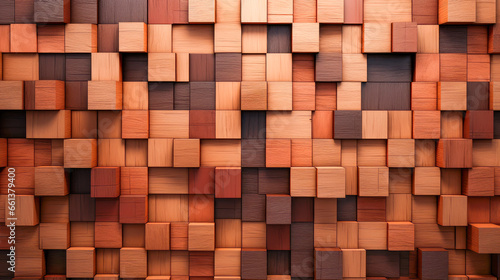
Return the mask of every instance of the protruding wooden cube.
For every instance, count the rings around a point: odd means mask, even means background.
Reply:
[[[267,23],[267,0],[241,0],[241,23]]]
[[[343,275],[344,279],[347,277],[357,277],[364,278],[366,275],[366,250],[362,249],[342,249],[342,257]]]
[[[268,90],[267,95],[267,104],[268,110],[278,110],[283,111],[288,110],[292,110],[293,106],[293,86],[292,82],[268,82],[267,89]]]
[[[467,86],[466,82],[438,82],[438,110],[467,110]]]
[[[413,53],[417,52],[417,22],[392,22],[392,52],[405,53]]]
[[[288,139],[267,139],[266,144],[266,167],[291,167],[291,141]]]
[[[494,190],[495,172],[493,167],[475,167],[468,169],[462,169],[462,194],[469,196],[494,196],[495,192]]]
[[[413,177],[413,195],[439,195],[440,193],[441,180],[440,175],[440,168],[436,167],[415,167]]]
[[[414,236],[415,232],[414,228],[414,224],[410,222],[388,222],[388,251],[413,251],[415,247],[414,244]]]
[[[193,0],[189,2],[188,14],[189,16],[189,23],[215,23],[215,0],[203,1],[205,0]]]
[[[173,167],[200,167],[200,139],[173,139]]]
[[[215,198],[241,198],[241,168],[233,167],[230,168],[216,167],[215,172]]]
[[[266,56],[266,80],[269,82],[278,81],[284,82],[288,82],[292,81],[292,55],[284,53],[268,53]]]
[[[495,224],[486,223],[484,224],[470,224],[468,229],[467,242],[467,247],[468,249],[480,254],[500,254],[500,240],[498,237],[500,233],[500,226]]]
[[[388,167],[415,167],[415,139],[388,139],[387,146],[387,163]]]
[[[438,212],[438,224],[444,226],[467,226],[467,196],[459,195],[441,195],[439,199]]]
[[[444,279],[448,278],[448,250],[441,248],[418,248],[418,275],[420,279],[434,279],[438,278],[440,279]]]
[[[148,53],[148,81],[176,81],[176,53]]]
[[[68,175],[65,171],[63,167],[55,166],[43,166],[35,167],[35,196],[64,196],[69,193],[68,186]]]
[[[241,110],[267,110],[267,82],[263,81],[243,81],[241,84]]]
[[[119,52],[147,52],[148,48],[148,42],[147,25],[143,22],[119,22]]]
[[[217,248],[214,255],[215,261],[215,276],[233,276],[237,275],[237,276],[241,275],[241,248]]]
[[[96,270],[96,257],[95,248],[91,247],[72,247],[66,250],[66,277],[83,278],[93,278],[95,274]]]
[[[241,139],[241,111],[237,110],[216,110],[216,121],[215,125],[216,131],[216,138],[221,139]]]
[[[39,79],[39,54],[2,54],[3,62],[3,80],[8,81],[17,81],[26,80],[30,81]]]
[[[120,54],[118,53],[91,53],[91,77],[92,81],[122,81],[122,68]]]
[[[91,196],[94,197],[105,198],[109,198],[118,197],[120,194],[120,167],[96,167],[91,169]]]
[[[343,279],[343,269],[342,250],[338,248],[315,248],[314,257],[314,263],[315,275],[316,279],[320,280],[331,279]]]
[[[474,23],[476,20],[476,2],[469,0],[439,0],[439,24],[452,23]]]
[[[472,168],[472,144],[473,144],[471,139],[441,139],[438,143],[436,151],[436,165],[442,168]]]
[[[120,195],[120,223],[130,223],[143,224],[148,221],[148,197],[141,195]]]
[[[147,257],[147,251],[142,248],[121,248],[120,251],[120,277],[129,278],[147,278],[147,270],[148,266]]]
[[[1,105],[0,104],[0,109],[5,110],[24,110],[25,103],[24,88],[24,81],[0,81],[0,97],[3,101]]]
[[[122,83],[114,81],[88,81],[88,110],[122,110]]]
[[[146,223],[145,230],[145,250],[170,250],[170,223]]]
[[[362,110],[362,139],[387,139],[388,135],[388,111],[372,111]]]
[[[344,1],[338,0],[331,1],[325,0],[317,0],[317,22],[322,23],[344,23]]]
[[[291,197],[288,195],[266,195],[266,224],[291,224]]]
[[[97,52],[97,25],[93,24],[77,24],[74,23],[70,24],[66,24],[65,29],[65,53],[93,53]]]
[[[440,111],[413,111],[413,139],[439,139],[440,137]]]
[[[358,192],[359,196],[389,196],[389,167],[358,167],[358,178],[359,188]]]
[[[122,139],[145,139],[149,137],[149,111],[145,110],[122,110]]]
[[[387,53],[391,52],[391,22],[365,22],[363,25],[362,49],[363,53]]]
[[[70,245],[70,239],[69,223],[40,223],[40,249],[53,249],[66,250]]]
[[[97,166],[97,143],[96,139],[64,139],[64,167],[69,168],[91,168]]]
[[[25,92],[25,109],[30,110],[63,110],[65,107],[65,84],[63,81],[47,80],[40,80],[34,82],[34,87],[32,87],[32,84],[26,83]]]
[[[292,167],[290,170],[290,195],[293,197],[312,197],[316,196],[316,169],[313,167]]]
[[[15,53],[32,52],[37,53],[37,30],[35,24],[11,24],[10,29],[10,51]]]
[[[346,193],[346,175],[344,167],[317,167],[317,198],[344,198]]]
[[[189,223],[189,227],[188,246],[189,251],[214,251],[215,247],[215,223]]]
[[[294,23],[292,26],[292,52],[296,53],[297,52],[303,52],[310,53],[319,52],[319,23]]]

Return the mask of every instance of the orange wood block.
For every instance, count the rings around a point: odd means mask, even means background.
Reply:
[[[344,198],[346,194],[346,173],[344,167],[317,167],[317,198]]]
[[[415,167],[415,139],[388,139],[387,144],[387,163],[388,167]]]
[[[469,0],[443,0],[439,2],[439,24],[452,23],[472,23],[476,22],[476,2]]]
[[[10,29],[10,51],[16,53],[37,53],[37,31],[36,24],[11,24]]]
[[[494,182],[495,178],[495,171],[493,167],[475,167],[468,169],[463,169],[462,174],[462,191],[464,195],[471,196],[494,196],[495,194]]]
[[[88,110],[122,110],[122,83],[114,81],[88,81]]]
[[[38,35],[38,53],[65,53],[65,25],[39,25],[37,29]]]
[[[486,82],[490,81],[490,55],[480,55],[472,54],[467,56],[467,81],[476,82]]]
[[[63,110],[65,107],[65,84],[63,81],[49,80],[40,80],[35,82],[35,88],[33,97],[26,93],[26,103],[31,102],[27,100],[33,98],[34,98],[34,108],[27,108],[25,109],[46,110]]]
[[[358,167],[358,192],[359,196],[389,196],[389,168],[385,167]]]
[[[291,165],[294,167],[305,167],[312,166],[312,139],[291,139]]]
[[[467,248],[477,253],[484,254],[496,254],[500,253],[500,240],[498,237],[500,233],[500,226],[495,224],[470,224],[468,230]]]
[[[24,106],[25,101],[24,92],[24,81],[0,81],[0,97],[2,100],[2,104],[0,104],[0,110],[23,110],[25,105]]]
[[[170,250],[170,223],[146,223],[145,232],[145,241],[146,239],[145,248],[147,250]]]
[[[417,52],[417,22],[392,22],[392,52],[414,53]]]
[[[266,167],[291,167],[291,143],[290,139],[266,139]]]
[[[96,259],[96,255],[95,248],[91,247],[71,247],[66,250],[66,270],[67,268],[66,277],[87,278],[93,278],[96,272],[96,265],[95,263]]]
[[[119,22],[119,52],[147,52],[148,42],[148,32],[147,24],[140,22]]]
[[[69,110],[62,110],[58,111],[27,111],[26,118],[26,133],[27,137],[32,138],[69,138],[71,135],[71,115]]]
[[[0,28],[0,53],[6,53],[10,52],[10,25],[1,25]]]
[[[148,274],[147,273],[148,266],[147,257],[147,251],[143,248],[120,248],[120,277],[127,278],[146,278]]]
[[[436,139],[440,138],[440,111],[413,111],[413,139]]]
[[[412,82],[411,87],[411,110],[437,110],[437,83],[431,82]]]
[[[440,63],[439,65],[440,59],[439,54],[425,54],[417,53],[415,63],[414,82],[439,82],[440,67]]]
[[[292,110],[315,110],[315,82],[292,82]]]
[[[415,167],[413,176],[412,193],[415,195],[440,195],[440,169],[437,167]]]
[[[471,139],[440,139],[436,151],[436,165],[442,168],[472,168],[472,144],[473,144]]]
[[[321,139],[333,139],[333,111],[314,111],[312,117],[312,138]]]
[[[35,195],[40,196],[64,196],[69,193],[68,186],[68,175],[65,171],[63,167],[55,166],[46,166],[42,167],[35,167]]]
[[[70,234],[69,223],[40,223],[40,249],[53,249],[66,250],[70,245]]]
[[[95,236],[94,234],[95,242],[95,248],[122,248],[122,224],[117,222],[95,222]]]
[[[91,168],[97,166],[97,141],[94,139],[64,139],[64,168]]]
[[[188,249],[191,251],[214,251],[215,247],[215,223],[189,223]]]
[[[459,195],[441,195],[439,199],[438,212],[438,224],[444,226],[467,226],[467,196]]]
[[[414,242],[414,237],[415,233],[414,224],[410,222],[388,222],[388,251],[413,251],[415,247]]]
[[[148,194],[148,168],[144,167],[120,167],[120,193],[123,195],[144,195]]]
[[[3,54],[3,80],[8,81],[18,81],[25,80],[30,81],[39,79],[39,61],[38,54]]]
[[[122,110],[122,138],[127,139],[145,139],[149,137],[149,111],[145,110]]]
[[[97,25],[93,24],[65,24],[65,53],[93,53],[97,52]]]
[[[173,144],[173,167],[200,167],[200,139],[174,139]]]
[[[463,54],[441,53],[440,56],[440,80],[443,81],[455,82],[462,81],[467,81],[467,55]]]
[[[316,196],[316,169],[312,167],[292,167],[290,170],[290,195],[293,197],[312,197]]]

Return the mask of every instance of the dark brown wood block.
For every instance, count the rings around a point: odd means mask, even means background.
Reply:
[[[439,53],[467,53],[467,26],[449,26],[441,25],[439,29]]]
[[[215,81],[215,54],[189,54],[189,81],[194,82]]]
[[[35,166],[48,166],[52,165],[52,140],[49,140],[35,139]]]
[[[488,41],[488,26],[467,26],[467,53],[482,54],[487,53]]]
[[[290,251],[274,251],[268,250],[267,255],[267,274],[270,275],[290,275],[290,264],[291,266],[290,257]]]
[[[291,250],[290,243],[291,234],[290,229],[290,225],[272,225],[268,224],[266,227],[266,233],[267,247],[266,245],[267,250]]]
[[[122,53],[122,71],[123,81],[148,81],[148,55],[140,53]]]
[[[192,110],[215,110],[215,82],[191,82],[190,85],[190,99],[189,97],[190,102],[189,109]]]
[[[170,24],[174,23],[179,24],[188,24],[188,0],[148,0],[148,20],[149,24]]]
[[[242,139],[241,144],[241,161],[242,167],[266,167],[265,157],[266,145],[266,141],[263,139]]]
[[[413,22],[415,22],[419,25],[438,25],[438,0],[412,0],[412,10]]]
[[[34,23],[34,0],[15,0],[15,22],[18,23]]]
[[[259,189],[259,194],[289,194],[290,174],[290,169],[286,168],[260,168],[259,171],[258,183]]]
[[[188,182],[189,188],[189,194],[215,194],[215,167],[201,167],[199,168],[189,168],[189,178]]]
[[[265,249],[242,249],[241,254],[241,279],[250,279],[263,280],[267,279],[267,253]]]
[[[215,201],[215,219],[241,219],[242,217],[242,199],[232,198],[216,198]]]
[[[217,82],[241,82],[242,78],[242,57],[241,53],[217,53],[215,56],[215,78]]]
[[[258,194],[242,194],[242,222],[266,222],[266,196]]]
[[[91,54],[66,54],[66,81],[87,81],[91,80]]]
[[[500,277],[500,254],[492,254],[491,257],[491,262],[492,274],[498,277]]]
[[[100,198],[96,199],[96,219],[95,217],[96,222],[119,222],[119,199],[117,198]]]
[[[499,139],[500,137],[500,111],[499,113],[498,111],[494,113],[494,137],[495,139]]]
[[[292,223],[309,223],[314,221],[314,198],[306,197],[292,197]]]
[[[98,24],[98,0],[71,0],[71,14],[70,18],[72,23],[85,23]]]
[[[412,70],[413,68],[411,55],[407,54],[369,54],[367,57],[367,78],[368,82],[389,82],[393,83],[398,82],[412,82]]]
[[[400,256],[399,252],[381,251],[377,251],[367,250],[366,255],[366,273],[367,277],[385,277],[396,278],[400,277]]]
[[[386,197],[380,197],[378,198],[374,197],[357,197],[357,222],[386,222]]]
[[[410,273],[410,252],[405,252],[401,251],[400,254],[400,276],[403,277],[409,277]],[[412,252],[412,275],[416,277],[416,264],[414,263],[415,255],[414,257],[414,252]]]
[[[0,1],[0,24],[7,24],[14,23],[15,19],[15,1],[13,0],[3,0],[5,1]]]
[[[362,139],[362,111],[335,111],[334,120],[334,138],[339,139]]]
[[[304,251],[308,251],[313,252],[314,248],[314,223],[291,223],[291,250]]]
[[[494,112],[482,110],[483,111],[467,111],[465,115],[464,124],[464,138],[477,139],[492,139],[494,136]]]
[[[99,23],[112,23],[116,24],[120,22],[143,22],[147,23],[148,15],[147,0],[100,0],[98,9],[99,11]]]
[[[370,82],[362,84],[361,106],[363,110],[410,110],[411,106],[411,87],[410,83],[375,83]]]
[[[145,224],[148,220],[148,197],[145,195],[120,195],[120,223]]]
[[[66,273],[66,250],[44,250],[45,259],[46,267],[46,274],[45,278],[46,278],[50,275],[61,275],[59,274],[65,275]],[[62,279],[56,279],[59,280],[64,280]],[[57,280],[55,279],[50,279],[53,280]]]
[[[189,110],[190,108],[190,83],[175,83],[174,86],[174,109],[177,110]]]
[[[343,279],[343,270],[342,251],[338,248],[315,248],[314,254],[315,272],[315,279],[322,280],[339,279]]]
[[[120,167],[96,167],[91,169],[91,197],[104,198],[109,198],[118,197],[120,194]]]
[[[148,87],[149,95],[149,110],[174,110],[174,83],[162,82],[149,82]]]
[[[267,25],[267,53],[291,53],[291,48],[292,42],[291,44],[292,25]]]
[[[88,82],[82,81],[76,81],[72,82],[65,82],[65,104],[66,109],[71,110],[87,110],[88,106]]]
[[[189,276],[214,276],[214,252],[194,252],[190,251],[189,254]]]
[[[357,219],[357,201],[356,196],[346,196],[345,198],[341,198],[337,199],[337,220],[340,221],[356,221]]]
[[[34,18],[35,22],[40,23],[70,23],[70,0],[34,0]]]
[[[215,110],[189,110],[189,132],[190,138],[208,139],[215,138]]]
[[[342,81],[342,53],[319,53],[316,55],[315,76],[315,81],[322,82],[333,82]]]
[[[417,23],[413,22],[392,22],[392,52],[413,53],[417,52]]]
[[[119,33],[118,24],[98,24],[98,42],[97,46],[98,48],[98,52],[119,52]]]
[[[266,224],[291,224],[291,197],[288,195],[284,195],[266,194]]]
[[[69,220],[72,222],[91,222],[95,221],[95,199],[90,196],[90,194],[69,194]]]
[[[295,279],[299,278],[302,279],[307,279],[312,280],[314,276],[314,264],[312,260],[314,259],[314,250],[291,250],[291,269],[290,273],[292,278]]]
[[[73,194],[89,194],[90,196],[91,188],[91,169],[81,168],[77,168],[75,169],[71,169],[70,172],[70,193]]]
[[[39,80],[60,80],[64,81],[66,73],[65,65],[66,63],[66,59],[64,54],[39,54]]]
[[[242,135],[242,139],[266,139],[266,111],[242,111],[241,117]]]
[[[448,252],[446,249],[438,248],[418,248],[418,275],[419,279],[425,280],[430,279],[448,279]]]
[[[259,194],[259,169],[255,168],[242,168],[242,194]]]
[[[5,138],[26,138],[26,112],[22,111],[0,111],[0,137]]]
[[[489,82],[467,82],[467,110],[489,110]]]

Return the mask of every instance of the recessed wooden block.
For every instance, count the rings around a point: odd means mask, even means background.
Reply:
[[[172,48],[172,25],[168,24],[148,24],[147,39],[148,37],[147,48],[148,52],[158,52],[160,53],[171,52]],[[153,9],[149,9],[150,12]]]
[[[176,54],[172,53],[148,53],[148,81],[176,81]]]
[[[35,167],[35,195],[40,196],[63,196],[68,194],[68,179],[63,167],[53,166],[46,166],[42,167]]]
[[[485,82],[490,80],[490,55],[480,55],[472,54],[467,56],[467,81]]]
[[[142,248],[121,248],[120,251],[120,277],[133,278],[143,278],[147,277],[147,267],[148,269],[147,260],[147,251]]]
[[[245,278],[252,279],[267,279],[267,254],[265,249],[255,249],[245,248],[241,250],[241,277],[247,279]]]
[[[389,169],[386,167],[358,167],[358,176],[359,188],[358,192],[359,196],[388,196],[389,192]]]
[[[97,167],[92,169],[91,174],[91,196],[94,197],[106,198],[107,197],[118,197],[120,194],[120,167]]]
[[[34,2],[34,18],[35,22],[40,23],[70,23],[70,0],[52,0],[48,1],[38,0]]]
[[[437,84],[433,82],[412,82],[411,87],[411,97],[412,95],[411,108],[413,110],[437,110]]]
[[[48,25],[44,26],[37,26],[38,40],[38,53],[63,53],[65,45],[65,25]]]
[[[267,82],[263,81],[262,82],[246,81],[241,82],[241,110],[267,110]]]
[[[441,81],[454,82],[467,81],[467,55],[460,53],[440,53],[440,77]]]
[[[88,110],[122,110],[122,83],[114,81],[88,81]]]
[[[342,249],[342,256],[343,276],[344,278],[349,277],[357,277],[364,278],[366,275],[366,250],[362,249]]]
[[[267,139],[266,144],[266,167],[291,167],[291,141],[288,139]]]
[[[241,274],[241,248],[219,248],[215,250],[214,258],[215,256],[215,276],[232,276]]]
[[[387,144],[387,163],[388,167],[415,167],[415,141],[412,139],[388,139]]]
[[[266,195],[266,224],[291,224],[291,197],[287,195]]]
[[[30,81],[39,79],[39,59],[38,54],[3,54],[3,81],[15,81],[26,80]]]
[[[95,222],[95,248],[122,248],[122,225],[117,222]]]
[[[444,226],[467,226],[467,196],[459,195],[441,195],[439,199],[438,212],[438,224]]]
[[[469,169],[463,169],[462,174],[462,194],[469,196],[494,196],[494,176],[495,178],[494,172],[495,172],[493,167],[474,167]]]
[[[170,250],[170,223],[146,223],[145,232],[145,241],[146,239],[145,248],[147,250]]]
[[[426,279],[438,277],[441,278],[448,278],[448,250],[441,248],[418,248],[418,276],[422,279]]]
[[[334,120],[334,137],[337,139],[362,139],[362,111],[335,111]]]
[[[312,167],[292,167],[290,170],[290,195],[293,197],[314,197],[316,194],[316,169]]]
[[[148,221],[148,200],[147,196],[137,195],[120,195],[120,223],[138,223],[143,224]]]
[[[500,241],[497,237],[500,232],[500,226],[495,224],[485,223],[487,224],[470,224],[468,228],[468,234],[467,247],[468,249],[480,254],[496,254],[500,253]]]
[[[189,223],[189,228],[188,247],[189,251],[214,251],[215,247],[215,223]]]
[[[316,57],[315,80],[319,82],[327,82],[342,81],[342,55],[338,53],[320,53],[316,55]]]
[[[317,167],[317,198],[344,198],[346,193],[346,175],[344,167]]]
[[[315,277],[322,280],[327,279],[343,279],[343,262],[342,257],[343,257],[341,249],[337,248],[315,248],[314,255],[314,261]]]
[[[294,23],[292,26],[292,50],[295,54],[295,52],[305,52],[310,53],[319,52],[319,42],[320,38],[319,29],[319,23]]]
[[[147,25],[143,22],[119,22],[119,52],[147,52],[148,48],[148,40]]]
[[[33,89],[31,84],[27,84],[25,90],[25,108],[31,110],[61,110],[65,108],[65,86],[63,81],[47,80],[42,81],[35,81]]]
[[[468,0],[440,0],[439,3],[439,24],[454,23],[474,23],[476,20],[476,2]]]
[[[392,52],[417,52],[417,23],[411,22],[392,22]]]
[[[415,232],[414,225],[410,222],[388,222],[388,251],[413,251],[415,247],[414,244],[414,236]]]
[[[436,139],[440,138],[440,111],[413,111],[413,137],[416,139]]]
[[[367,56],[364,54],[342,54],[342,81],[347,82],[367,82]]]
[[[358,224],[359,248],[369,250],[387,250],[387,222],[359,222]]]
[[[474,139],[493,139],[493,121],[494,117],[492,111],[467,111],[465,116],[464,123],[464,137]]]
[[[66,250],[66,276],[69,277],[86,278],[90,278],[94,277],[96,270],[95,262],[96,258],[95,248],[91,247],[71,247]]]
[[[362,49],[363,53],[387,53],[391,52],[391,23],[381,22],[364,22],[363,26]]]
[[[150,137],[155,138],[167,138],[171,137],[176,138],[189,138],[189,130],[190,112],[186,110],[152,110],[149,112],[150,116]]]
[[[144,139],[149,137],[149,112],[145,110],[124,110],[122,113],[122,138],[127,139]]]
[[[221,139],[237,139],[241,138],[241,112],[238,110],[216,110],[216,138]]]
[[[442,168],[472,168],[472,140],[468,139],[440,139],[436,151],[436,165]]]
[[[467,110],[467,84],[464,82],[438,82],[438,110]]]
[[[93,24],[76,24],[72,23],[65,26],[65,53],[93,53],[97,52],[97,25]]]
[[[0,107],[3,110],[23,110],[25,106],[24,85],[24,81],[0,81],[0,96],[4,101]]]
[[[70,244],[69,239],[70,235],[69,228],[69,223],[40,223],[40,249],[60,249],[64,250],[68,249]]]
[[[35,24],[11,24],[10,29],[10,51],[15,53],[32,52],[37,52],[37,33]]]
[[[97,141],[94,139],[64,139],[64,167],[69,168],[91,168],[97,166]]]
[[[201,166],[241,166],[241,140],[202,140],[201,143]]]
[[[413,195],[440,195],[440,186],[441,182],[440,175],[440,169],[436,167],[415,167],[413,177]]]
[[[200,0],[189,1],[188,11],[189,19],[189,23],[215,23],[215,0],[206,1]]]
[[[241,198],[241,168],[227,168],[217,167],[215,170],[215,198]]]

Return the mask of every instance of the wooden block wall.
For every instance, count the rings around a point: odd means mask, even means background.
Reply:
[[[500,275],[500,89],[500,2],[493,0],[0,0],[0,257],[0,279],[68,279],[225,280],[442,279],[497,279]],[[16,219],[16,273],[6,270],[10,217]],[[13,184],[16,191],[16,212],[10,215],[8,193]],[[12,167],[17,177],[9,181]]]

